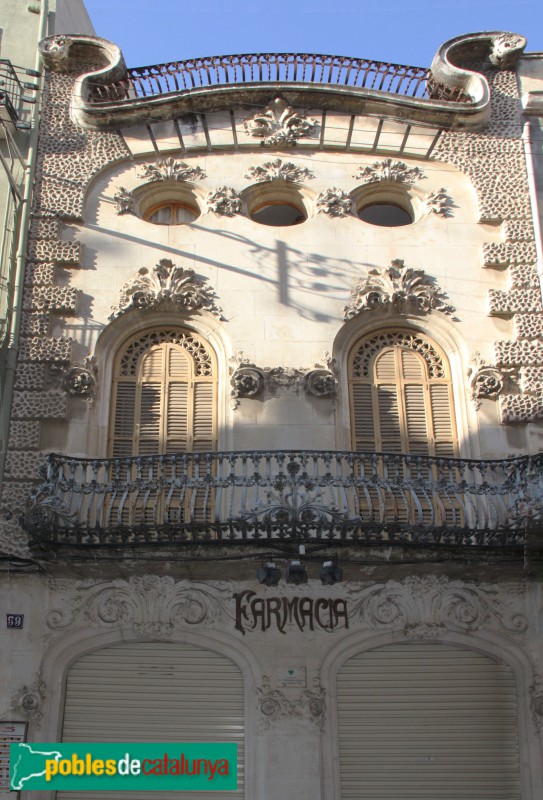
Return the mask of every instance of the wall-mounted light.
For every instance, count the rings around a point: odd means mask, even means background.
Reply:
[[[343,571],[333,560],[329,560],[324,562],[319,573],[319,576],[323,585],[332,585],[343,580]]]
[[[292,559],[289,563],[286,573],[286,582],[297,585],[308,582],[308,576],[304,565],[297,559]]]
[[[269,586],[274,586],[278,584],[281,577],[281,571],[271,559],[264,565],[257,570],[257,578],[260,583]]]

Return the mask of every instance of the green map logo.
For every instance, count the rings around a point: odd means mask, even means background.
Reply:
[[[11,743],[10,748],[10,786],[12,791],[48,790],[53,791],[73,790],[88,791],[136,790],[171,791],[235,791],[237,787],[237,745],[233,743]]]

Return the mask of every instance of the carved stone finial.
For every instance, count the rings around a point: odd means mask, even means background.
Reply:
[[[448,315],[454,314],[455,308],[445,302],[445,296],[434,283],[433,279],[423,271],[406,267],[403,260],[397,259],[391,262],[391,266],[384,270],[370,269],[366,281],[358,284],[352,291],[350,304],[344,308],[344,319],[350,319],[360,313],[379,310],[406,313],[427,314],[432,311],[439,311]]]
[[[285,162],[280,159],[267,162],[260,166],[250,168],[245,177],[260,182],[280,180],[287,182],[293,182],[300,183],[307,179],[314,179],[314,173],[307,168],[300,167],[291,162]]]
[[[158,159],[156,163],[144,165],[139,176],[152,182],[157,181],[175,180],[176,181],[189,181],[200,180],[206,177],[205,173],[199,166],[193,167],[182,161],[177,161],[172,157],[164,159]]]
[[[283,99],[278,97],[262,110],[257,112],[245,120],[244,126],[248,135],[262,140],[262,144],[267,146],[274,145],[295,145],[298,139],[312,137],[317,125],[317,120],[308,118],[305,113],[296,111],[286,103]]]
[[[489,59],[492,64],[502,70],[510,69],[514,68],[527,43],[525,37],[512,33],[504,32],[493,38]]]
[[[113,197],[116,207],[116,213],[120,215],[129,213],[134,215],[136,211],[136,204],[132,193],[123,187],[119,187],[119,191]]]
[[[206,200],[207,209],[219,215],[222,216],[228,216],[232,217],[242,212],[242,201],[240,195],[232,188],[224,186],[208,193]]]
[[[391,182],[411,184],[418,180],[423,179],[424,175],[423,171],[417,167],[409,168],[404,162],[396,161],[389,158],[374,162],[372,166],[365,167],[361,167],[353,177],[360,180],[366,184],[381,182]]]
[[[320,193],[316,203],[319,212],[323,212],[331,216],[340,217],[346,217],[352,212],[352,200],[350,196],[342,190],[334,187]]]
[[[222,311],[216,304],[214,291],[204,286],[203,280],[196,276],[194,270],[175,266],[171,260],[163,259],[151,270],[143,266],[136,276],[121,288],[119,304],[113,307],[109,319],[113,320],[132,308],[148,310],[163,306],[189,313],[204,310],[221,317]]]

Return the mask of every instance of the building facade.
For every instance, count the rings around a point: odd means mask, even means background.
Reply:
[[[1,588],[13,626],[3,632],[12,670],[1,708],[30,741],[235,741],[239,747],[238,796],[303,799],[471,797],[534,800],[542,795],[543,664],[540,538],[543,352],[542,337],[539,131],[543,64],[540,54],[524,54],[524,37],[495,31],[458,37],[440,47],[430,70],[334,56],[278,54],[219,57],[129,70],[113,43],[83,34],[48,37],[40,44],[46,75],[26,268],[20,343],[2,499],[2,546],[12,571]]]

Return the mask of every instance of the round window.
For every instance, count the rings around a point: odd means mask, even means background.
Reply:
[[[172,202],[167,202],[151,208],[144,214],[144,219],[155,224],[166,225],[174,225],[189,224],[199,217],[199,210],[189,205]]]
[[[358,215],[361,220],[373,225],[389,227],[397,227],[411,224],[413,219],[410,213],[400,206],[392,203],[371,203],[358,209]]]
[[[279,202],[276,203],[267,203],[254,210],[251,214],[251,218],[258,223],[270,226],[275,226],[279,227],[296,225],[306,220],[305,212],[295,205]]]

